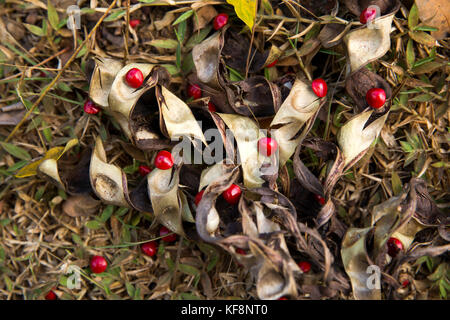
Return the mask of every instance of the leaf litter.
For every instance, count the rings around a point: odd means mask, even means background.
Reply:
[[[445,1],[417,1],[413,6],[405,1],[321,1],[317,3],[292,1],[231,1],[227,3],[184,1],[176,6],[166,1],[132,1],[107,8],[103,2],[92,2],[80,11],[83,28],[76,32],[67,27],[64,3],[31,1],[25,9],[14,3],[0,4],[8,9],[0,18],[0,146],[0,269],[0,293],[3,299],[42,299],[50,289],[61,299],[230,299],[446,299],[449,288],[448,263],[448,179],[448,110],[448,26],[445,22]],[[197,153],[211,148],[204,132],[212,128],[218,129],[226,157],[221,163],[192,165],[176,155],[174,168],[164,171],[152,166],[157,151],[174,148],[174,140],[187,138]],[[256,141],[268,135],[276,139],[279,148],[275,156],[260,157]],[[366,92],[373,87],[384,88],[387,100],[381,109],[372,109],[366,100]],[[143,71],[144,83],[138,90],[128,87],[122,77],[135,66]],[[103,255],[111,264],[100,276],[89,271],[90,256]],[[68,289],[66,269],[73,264],[83,274],[80,289]],[[369,5],[378,5],[381,14],[369,25],[360,24],[359,15]],[[230,205],[221,194],[235,183],[243,191],[236,205]],[[310,83],[321,76],[328,84],[328,96],[316,97]],[[369,266],[381,269],[380,287],[372,289],[367,286]],[[139,245],[151,240],[158,241],[158,253],[152,258],[141,253]],[[220,30],[210,28],[217,13],[227,13],[230,21]],[[178,235],[175,243],[160,241],[159,225]],[[97,115],[84,114],[82,106],[89,98],[102,109]],[[186,95],[188,85],[197,83],[203,92],[199,100]],[[388,254],[390,238],[398,239],[403,247],[396,256]],[[144,178],[137,173],[140,164],[151,165],[152,171]],[[309,261],[312,270],[303,271],[298,262]],[[126,23],[131,19],[141,20],[135,28]],[[196,194],[202,190],[204,194],[196,204]]]

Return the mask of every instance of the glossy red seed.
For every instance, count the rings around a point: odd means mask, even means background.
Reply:
[[[96,114],[101,110],[90,100],[86,100],[83,107],[84,111],[85,112],[89,114]]]
[[[130,20],[129,23],[132,28],[133,28],[137,27],[140,23],[140,20],[138,19],[132,19],[134,20]]]
[[[151,241],[146,243],[145,243],[141,245],[141,249],[144,254],[150,257],[154,256],[156,254],[157,250],[157,244],[155,241]]]
[[[239,200],[241,193],[242,192],[240,187],[238,185],[234,184],[232,184],[227,190],[222,193],[223,197],[228,203],[232,204],[236,204]]]
[[[145,176],[151,172],[152,170],[149,166],[143,165],[139,165],[138,169],[139,173],[141,176]]]
[[[105,258],[101,256],[93,256],[91,259],[90,263],[90,267],[93,273],[101,273],[105,271],[107,267],[107,262]]]
[[[213,26],[215,30],[218,30],[222,28],[228,23],[228,19],[229,19],[228,15],[224,13],[219,13],[215,18],[213,22]]]
[[[386,96],[385,91],[381,88],[373,88],[369,90],[368,89],[366,96],[366,101],[372,108],[376,109],[380,108],[384,105],[386,100]]]
[[[326,96],[327,94],[327,85],[325,81],[323,79],[319,78],[312,81],[312,89],[317,96],[321,98]]]
[[[324,197],[320,196],[322,195],[315,194],[314,196],[317,202],[318,202],[323,206],[325,204],[325,200]]]
[[[48,300],[56,300],[57,298],[56,294],[52,291],[50,291],[45,295],[45,299]]]
[[[258,149],[259,153],[265,156],[270,156],[275,152],[276,152],[278,146],[276,140],[272,138],[265,137],[258,140]]]
[[[172,242],[176,241],[177,237],[176,234],[172,233],[169,229],[163,226],[160,229],[159,233],[162,238],[163,236],[162,240],[165,242]],[[170,234],[171,233],[173,234]],[[168,235],[169,234],[171,235]]]
[[[201,200],[204,193],[204,190],[203,190],[198,193],[197,194],[195,197],[194,202],[197,207],[198,205]]]
[[[285,297],[281,297],[277,300],[289,300]]]
[[[173,157],[171,153],[165,150],[161,150],[163,151],[159,151],[155,159],[155,167],[162,170],[166,170],[172,168],[174,163],[174,161]]]
[[[274,61],[265,67],[267,68],[274,67],[278,61],[279,60],[276,60]]]
[[[396,238],[390,237],[387,243],[388,250],[388,254],[392,257],[395,257],[402,249],[403,251],[403,245],[401,241]]]
[[[309,272],[311,268],[311,264],[308,262],[306,261],[302,261],[298,263],[299,268],[305,273]]]
[[[201,98],[202,94],[202,92],[200,86],[196,84],[190,84],[189,86],[188,84],[187,92],[188,96],[194,98],[194,99],[198,99]]]
[[[131,68],[126,74],[125,79],[128,85],[133,88],[138,88],[143,84],[144,78],[144,77],[141,71],[137,68]]]
[[[376,9],[372,7],[369,7],[362,11],[362,12],[360,16],[360,21],[362,24],[366,24],[369,20],[373,20],[376,16],[377,11],[376,10]]]
[[[209,102],[208,105],[208,110],[212,112],[216,112],[216,107],[213,103]]]
[[[246,255],[247,254],[245,250],[240,248],[238,248],[236,249],[236,253],[237,253],[241,255]]]
[[[402,283],[402,287],[404,288],[408,286],[410,284],[409,280],[404,280]]]

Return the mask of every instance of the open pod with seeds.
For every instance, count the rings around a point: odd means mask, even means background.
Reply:
[[[427,192],[420,194],[416,191],[422,190],[424,180],[413,178],[400,195],[390,199],[372,208],[370,226],[366,228],[349,228],[343,240],[341,254],[345,269],[351,281],[355,299],[381,299],[380,287],[374,281],[382,281],[383,279],[371,276],[375,270],[368,271],[369,266],[374,265],[378,267],[383,271],[390,266],[399,267],[401,263],[392,263],[395,261],[402,262],[418,247],[427,247],[436,255],[445,252],[438,246],[435,251],[430,249],[434,246],[432,242],[412,246],[417,233],[427,227],[437,227],[424,225],[416,212],[419,208],[422,213],[426,210],[428,216],[436,215],[442,219],[443,215],[433,210],[428,201]],[[388,249],[387,245],[389,238],[394,238],[402,243],[401,253],[392,258],[387,257]],[[423,205],[426,200],[428,205]],[[388,263],[390,258],[394,260]]]
[[[348,63],[348,75],[346,79],[346,88],[347,92],[354,101],[359,111],[364,110],[368,105],[365,98],[368,90],[374,88],[381,88],[385,91],[386,99],[386,107],[390,102],[392,94],[389,84],[383,78],[364,68],[369,63],[378,59],[386,54],[390,47],[391,42],[390,37],[391,28],[393,19],[401,4],[397,0],[361,1],[347,0],[345,3],[350,12],[358,16],[370,5],[378,6],[381,15],[370,21],[364,26],[348,33],[343,39],[347,49]]]
[[[169,81],[169,75],[165,68],[151,64],[139,63],[131,63],[121,68],[114,73],[112,69],[106,72],[103,63],[98,61],[91,78],[90,93],[92,100],[105,102],[105,96],[107,96],[107,105],[103,106],[108,109],[120,125],[127,137],[139,148],[145,150],[158,150],[171,146],[182,137],[187,137],[193,141],[200,140],[206,144],[201,128],[187,105],[167,88]],[[144,78],[143,84],[137,88],[131,87],[126,81],[126,75],[134,67],[141,71]],[[116,62],[109,62],[114,66],[119,64]],[[103,81],[104,77],[109,81]]]
[[[271,116],[277,111],[281,103],[281,96],[279,87],[262,76],[251,76],[244,80],[233,82],[227,79],[225,74],[227,70],[226,66],[245,73],[249,42],[241,36],[224,28],[221,32],[217,32],[193,48],[192,53],[196,73],[190,77],[190,82],[197,83],[202,89],[219,111],[227,113],[235,113],[248,116],[264,117]],[[250,74],[259,70],[265,65],[275,60],[282,53],[274,46],[263,54],[253,48],[253,56],[249,68]]]
[[[275,115],[271,123],[271,132],[272,136],[277,142],[279,146],[279,160],[280,166],[283,166],[286,162],[294,153],[297,147],[309,132],[314,122],[321,107],[326,102],[326,97],[319,99],[312,89],[311,85],[308,81],[297,78],[294,83],[288,95]]]
[[[265,181],[262,176],[268,173],[272,175],[277,175],[278,170],[276,153],[268,157],[261,154],[258,150],[258,140],[265,137],[264,132],[259,128],[256,122],[249,118],[244,116],[233,114],[215,113],[213,118],[217,125],[225,145],[228,159],[235,163],[240,164],[242,168],[244,185],[248,188],[261,187]],[[238,153],[234,153],[234,139],[237,144]]]

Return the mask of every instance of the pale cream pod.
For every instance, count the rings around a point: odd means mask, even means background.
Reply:
[[[390,38],[391,27],[395,12],[389,14],[375,19],[372,23],[370,28],[366,27],[366,28],[357,29],[347,34],[344,38],[344,43],[346,43],[349,60],[350,70],[352,73],[368,63],[373,61],[385,55],[390,48],[391,41]]]
[[[91,185],[96,195],[106,203],[124,207],[129,207],[124,194],[124,184],[128,183],[124,172],[117,166],[107,163],[106,155],[101,138],[97,137],[94,149],[91,156],[91,160],[89,169],[89,173]]]
[[[272,121],[271,126],[282,125],[280,128],[271,130],[272,136],[277,142],[279,147],[279,161],[281,168],[294,153],[296,148],[309,130],[308,126],[304,128],[302,133],[298,135],[294,140],[294,138],[306,123],[315,116],[321,105],[321,101],[313,91],[310,84],[300,79],[296,79],[292,88],[288,96],[283,103]]]
[[[259,139],[265,137],[264,133],[259,128],[255,122],[249,118],[244,116],[233,114],[226,114],[218,113],[218,114],[233,134],[238,146],[241,166],[242,165],[244,185],[249,188],[260,187],[265,182],[261,177],[260,169],[264,161],[268,157],[261,156],[258,151],[257,143]]]
[[[356,115],[341,127],[337,135],[337,140],[343,155],[345,166],[347,169],[361,159],[361,158],[380,133],[389,113],[387,113],[374,121],[364,129],[364,126],[374,111],[368,111]]]
[[[178,196],[179,174],[179,168],[175,169],[162,170],[155,168],[147,177],[149,195],[156,220],[173,232],[183,236],[185,235],[182,224],[182,204],[180,199]]]
[[[92,101],[98,105],[104,108],[108,108],[109,106],[108,97],[110,93],[112,85],[117,74],[123,67],[123,63],[119,60],[107,58],[99,57],[95,57],[95,66],[90,80],[89,95]]]

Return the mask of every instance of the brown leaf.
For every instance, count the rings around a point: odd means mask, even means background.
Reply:
[[[72,217],[87,216],[91,215],[97,212],[99,207],[102,201],[93,199],[89,194],[79,194],[81,195],[76,195],[68,197],[68,199],[63,202],[62,209],[64,213]]]
[[[431,33],[434,38],[438,40],[444,39],[450,32],[450,2],[447,0],[416,0],[415,2],[418,8],[419,12],[419,18],[425,25],[435,27],[440,29]]]
[[[196,13],[194,17],[194,31],[201,29],[206,26],[206,25],[212,21],[218,13],[212,5],[206,5],[197,10]]]

